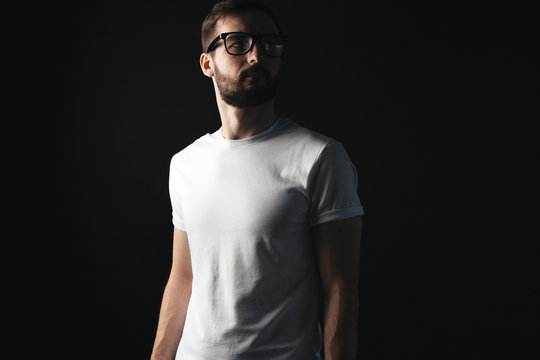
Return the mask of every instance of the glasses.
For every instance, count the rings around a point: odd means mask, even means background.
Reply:
[[[279,57],[283,56],[286,40],[284,36],[273,34],[254,35],[252,34],[241,32],[220,33],[209,45],[207,52],[213,51],[218,45],[219,40],[223,40],[225,48],[228,54],[235,56],[243,55],[249,53],[253,48],[255,41],[259,43],[260,47],[265,54],[272,57]]]

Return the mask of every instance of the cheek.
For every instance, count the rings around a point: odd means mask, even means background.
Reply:
[[[279,71],[280,71],[281,61],[276,61],[270,64],[269,65],[269,69],[274,76],[278,75]]]
[[[239,70],[241,67],[238,61],[236,61],[237,59],[231,56],[227,56],[229,57],[222,60],[217,66],[218,70],[222,73],[231,76],[235,75]]]
[[[221,46],[219,49],[216,49],[213,60],[214,67],[218,69],[218,71],[225,72],[227,72],[231,65],[231,56],[226,53],[224,53],[224,51]]]

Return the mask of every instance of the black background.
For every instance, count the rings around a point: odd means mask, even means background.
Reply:
[[[522,359],[538,357],[538,252],[533,245],[539,240],[533,229],[537,219],[532,176],[538,165],[533,155],[536,138],[533,125],[538,121],[538,52],[533,34],[539,19],[532,1],[500,5],[488,3],[393,2],[389,1],[358,2],[338,0],[326,3],[274,1],[270,3],[290,39],[277,101],[279,112],[308,127],[342,141],[359,172],[359,193],[366,211],[361,257],[359,359],[479,359],[499,355]],[[3,184],[5,234],[3,268],[6,305],[1,308],[10,340],[21,339],[23,345],[8,345],[18,359],[149,359],[156,327],[161,297],[171,264],[172,230],[167,184],[170,157],[200,136],[221,126],[211,83],[199,70],[200,25],[212,1],[97,1],[22,3],[4,13],[4,61]]]

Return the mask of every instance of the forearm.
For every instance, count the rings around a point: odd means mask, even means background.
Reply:
[[[174,359],[177,348],[181,338],[186,317],[187,309],[191,294],[191,288],[192,284],[191,279],[175,280],[177,279],[169,279],[163,297],[156,336],[152,353],[151,360],[170,360]]]
[[[357,344],[358,297],[355,289],[348,290],[342,287],[337,286],[332,289],[323,292],[323,336],[325,360],[351,360],[356,359]]]

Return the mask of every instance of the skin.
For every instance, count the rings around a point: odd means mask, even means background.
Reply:
[[[361,216],[356,216],[345,220],[329,222],[318,225],[313,228],[312,232],[317,251],[317,259],[321,278],[322,294],[322,315],[323,341],[325,360],[351,360],[356,359],[358,335],[357,325],[359,301],[358,294],[361,224]]]
[[[240,139],[250,137],[265,130],[272,125],[277,118],[273,100],[259,106],[248,108],[237,108],[229,105],[223,101],[216,83],[216,68],[222,75],[236,79],[240,77],[241,73],[248,70],[256,65],[263,66],[273,78],[278,75],[281,63],[281,59],[266,56],[259,48],[257,42],[250,53],[240,56],[232,56],[227,53],[221,40],[220,45],[211,53],[203,53],[200,58],[200,64],[203,74],[211,78],[214,83],[218,108],[222,123],[222,136],[227,139]],[[276,26],[270,18],[260,11],[250,11],[230,15],[224,18],[216,24],[215,36],[221,33],[236,31],[256,34],[273,33],[278,33]],[[240,86],[249,87],[258,86],[266,80],[262,77],[246,78]]]
[[[164,291],[156,336],[151,356],[151,360],[174,360],[180,340],[182,336],[191,292],[193,273],[192,275],[191,259],[187,236],[186,232],[174,228],[173,241],[173,254],[172,265],[168,281]]]
[[[361,227],[361,216],[344,220],[325,223],[312,227],[312,234],[316,248],[317,260],[322,284],[322,315],[323,339],[325,360],[351,360],[356,358],[358,303],[358,281]],[[248,108],[237,108],[229,105],[222,100],[216,82],[216,69],[223,76],[233,79],[240,79],[240,74],[257,64],[262,66],[274,77],[278,75],[282,59],[269,57],[260,51],[257,43],[250,53],[240,56],[229,56],[222,44],[209,54],[203,53],[200,58],[201,72],[213,80],[217,103],[222,122],[222,136],[227,139],[240,139],[254,136],[271,126],[277,120],[273,99],[259,106]],[[173,262],[169,278],[164,292],[157,332],[151,360],[173,360],[181,339],[191,292],[192,278],[191,261],[187,233],[175,228],[173,239]],[[216,24],[215,37],[220,33],[236,31],[258,34],[265,33],[277,33],[277,27],[266,14],[255,10],[227,16]],[[244,78],[239,85],[247,87],[264,85],[266,78],[255,76]]]

